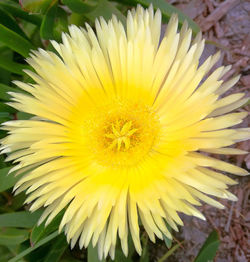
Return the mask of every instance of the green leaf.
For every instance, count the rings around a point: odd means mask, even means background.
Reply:
[[[116,249],[115,254],[115,260],[111,262],[133,262],[132,258],[126,257],[125,256],[122,250],[120,249]]]
[[[1,258],[1,262],[7,262],[12,256],[13,258],[13,255],[8,248],[4,246],[0,246],[0,252]]]
[[[54,24],[56,16],[57,10],[57,5],[58,5],[57,1],[54,1],[52,5],[49,7],[44,16],[42,22],[40,29],[40,32],[41,38],[49,40],[52,39],[54,39],[53,28],[54,30]]]
[[[97,246],[95,247],[92,246],[92,243],[90,243],[87,249],[87,261],[90,262],[105,262],[105,260],[104,259],[100,260],[99,261],[98,255],[98,251]]]
[[[200,30],[199,26],[190,18],[178,9],[176,8],[172,5],[168,3],[164,0],[153,0],[155,1],[149,0],[122,0],[119,2],[135,6],[139,4],[140,4],[145,7],[147,7],[151,4],[153,4],[154,9],[160,8],[158,9],[160,9],[162,13],[163,19],[165,22],[169,20],[172,14],[176,13],[177,14],[179,19],[179,23],[182,24],[186,20],[194,33],[197,34]]]
[[[22,206],[23,208],[23,204],[25,200],[27,197],[25,193],[26,192],[22,192],[20,193],[14,197],[13,198],[11,204],[11,209],[15,211],[15,210],[19,210]]]
[[[32,117],[34,116],[28,113],[22,112],[17,112],[17,119],[20,120],[27,120],[31,118]]]
[[[84,15],[75,13],[72,13],[69,17],[69,24],[73,24],[77,26],[81,26],[83,27],[87,21],[85,20],[87,19]]]
[[[2,100],[9,101],[10,97],[12,97],[6,92],[15,92],[19,91],[19,89],[8,86],[4,84],[0,83],[0,99]],[[1,64],[1,59],[0,62]]]
[[[49,251],[51,246],[53,246],[54,242],[54,240],[50,242],[52,243],[47,243],[41,246],[24,257],[25,262],[44,262],[44,260]],[[27,246],[23,248],[22,251],[28,248],[31,247],[26,245]],[[21,251],[20,249],[16,254],[19,254]],[[52,260],[51,262],[53,262]]]
[[[37,26],[26,21],[22,21],[21,23],[22,27],[23,30],[29,39],[30,42],[34,44],[33,41],[33,35],[38,31],[38,27]],[[38,46],[39,46],[39,47],[43,45],[40,42]],[[39,37],[40,39],[40,34]]]
[[[66,258],[63,257],[60,261],[61,262],[82,262],[82,260],[80,260],[76,259],[71,256]]]
[[[0,139],[4,138],[6,135],[6,131],[0,131]],[[0,163],[0,168],[2,168],[7,167],[6,163],[2,161]],[[1,119],[0,123],[1,122],[2,123],[9,120],[11,119],[5,119],[7,120]]]
[[[72,12],[77,13],[83,14],[81,13],[87,13],[91,11],[95,8],[95,5],[92,5],[88,3],[84,3],[83,1],[79,0],[62,0],[62,3],[68,6],[72,11]]]
[[[4,84],[9,85],[11,81],[11,72],[10,72],[6,70],[2,69],[1,71],[0,69],[0,82]],[[2,58],[3,56],[5,60],[12,61],[13,59],[13,51],[8,48],[5,45],[4,47],[0,47],[0,51]],[[1,42],[0,40],[0,44],[1,46]]]
[[[12,174],[7,175],[9,174],[8,173],[10,169],[10,167],[6,167],[8,168],[4,168],[0,169],[0,182],[1,180],[0,187],[0,192],[2,192],[10,188],[16,183],[19,178],[18,176],[18,178],[16,177]]]
[[[165,243],[169,250],[171,248],[172,244],[172,239],[168,238],[167,236],[163,234],[163,236]],[[171,234],[172,231],[172,228],[167,224],[166,223],[167,228]]]
[[[61,39],[62,32],[67,32],[68,30],[68,16],[64,9],[63,9],[59,7],[57,9],[57,15],[55,21],[53,33],[54,33],[54,38],[56,41],[60,41]]]
[[[64,234],[62,234],[58,236],[53,243],[49,252],[43,261],[44,262],[49,262],[53,261],[54,262],[58,262],[66,249],[68,247],[68,243],[67,242]]]
[[[19,0],[19,2],[24,10],[33,13],[40,13],[44,14],[47,10],[54,0]]]
[[[128,235],[128,256],[126,257],[123,252],[121,247],[119,244],[116,248],[115,254],[115,258],[114,262],[132,262],[134,261],[133,257],[135,253],[135,249],[133,241],[130,232]],[[145,238],[142,239],[143,243],[144,245],[145,243]],[[111,262],[110,259],[109,262]]]
[[[0,67],[6,70],[19,75],[24,75],[26,74],[22,71],[25,69],[30,69],[30,66],[18,63],[8,60],[4,59],[4,57],[0,55]]]
[[[5,118],[9,116],[9,113],[7,112],[0,112],[0,118]]]
[[[142,253],[140,258],[140,262],[149,262],[149,258],[148,245],[148,236],[145,234],[143,234],[141,241],[142,239]]]
[[[0,103],[0,113],[2,111],[3,112],[16,113],[16,109],[12,108],[12,107],[1,102]]]
[[[43,245],[47,243],[56,237],[58,234],[59,233],[55,232],[51,234],[37,243],[37,244],[27,249],[20,253],[16,256],[8,261],[9,262],[19,262],[21,258],[22,258],[38,248]]]
[[[28,231],[23,229],[5,228],[1,228],[0,231],[0,245],[8,246],[9,245],[17,245],[23,242],[28,239],[29,232]]]
[[[72,253],[72,252],[68,247],[64,253],[62,258],[61,258],[60,262],[81,262],[82,260],[83,259],[79,258],[79,255],[77,259],[75,255],[73,258]]]
[[[0,42],[1,42],[6,45],[11,49],[22,55],[22,56],[27,57],[30,51],[30,49],[34,49],[33,45],[28,41],[24,38],[19,35],[13,31],[9,29],[3,25],[0,24]]]
[[[36,243],[43,238],[52,232],[58,230],[59,225],[63,215],[63,212],[60,212],[52,221],[49,225],[45,227],[45,222],[44,222],[40,225],[39,226],[35,226],[32,230],[30,238],[31,243]]]
[[[203,245],[200,250],[197,256],[194,261],[195,262],[204,262],[213,261],[214,258],[219,247],[220,242],[219,237],[219,236],[216,230],[215,230],[211,232]]]
[[[0,6],[4,8],[7,11],[12,14],[12,16],[20,18],[34,24],[39,25],[41,24],[42,20],[41,16],[40,15],[30,14],[21,9],[20,5],[17,4],[12,1],[5,0],[0,2]]]
[[[27,38],[25,34],[22,30],[18,25],[15,19],[6,11],[0,5],[0,24],[1,24],[7,27],[15,32],[25,38]]]
[[[106,0],[99,0],[98,3],[98,4],[94,10],[89,13],[85,14],[84,14],[87,18],[93,22],[99,17],[102,16],[107,22],[110,18],[111,19],[113,14],[116,15],[119,20],[124,24],[126,23],[126,19],[124,15],[116,8],[114,4]]]
[[[26,211],[15,212],[11,213],[1,214],[0,217],[0,227],[12,227],[29,228],[33,227],[37,222],[42,213],[43,212],[39,210],[33,213]]]
[[[169,239],[167,236],[163,235],[164,240],[167,247],[170,248],[171,248],[172,244],[172,239]]]

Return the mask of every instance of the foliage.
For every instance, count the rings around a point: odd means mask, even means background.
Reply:
[[[152,2],[148,0],[125,0],[119,1],[97,0],[17,0],[0,0],[0,7],[0,119],[0,123],[10,120],[21,119],[28,119],[28,115],[14,110],[6,104],[10,97],[8,92],[22,92],[11,82],[14,80],[31,81],[23,70],[31,68],[24,62],[30,51],[39,48],[54,50],[48,40],[52,40],[61,41],[61,32],[67,32],[69,24],[75,24],[82,27],[86,22],[93,26],[96,17],[103,16],[107,21],[114,13],[124,23],[127,10],[132,6],[136,6],[138,3],[146,7]],[[1,205],[0,212],[0,254],[1,262],[21,262],[25,261],[32,262],[66,262],[89,261],[93,262],[98,261],[97,250],[90,245],[88,252],[75,249],[71,251],[63,234],[58,234],[57,230],[61,214],[53,220],[47,228],[44,224],[37,226],[37,222],[41,214],[42,210],[32,213],[28,212],[28,207],[22,205],[25,198],[23,194],[12,196],[11,189],[18,179],[13,175],[8,173],[11,168],[11,164],[3,161],[5,156],[0,156],[0,201]],[[177,9],[163,0],[152,0],[155,9],[161,9],[164,21],[168,20],[172,13],[177,13],[182,24],[185,19],[196,34],[200,28],[189,18]],[[148,239],[143,234],[142,241],[144,249],[140,259],[136,254],[130,240],[129,254],[126,259],[118,246],[116,252],[116,261],[137,261],[144,262],[149,261]],[[195,261],[204,261],[205,256],[211,260],[218,246],[217,235],[210,236]],[[171,239],[165,238],[166,248],[171,248],[161,261],[173,253],[181,245],[172,244]],[[1,138],[5,136],[5,131],[1,129],[0,134]]]
[[[213,261],[214,258],[219,247],[220,241],[219,242],[219,237],[217,231],[215,231],[215,230],[211,232],[208,237],[204,243],[197,256],[194,262],[206,262]]]

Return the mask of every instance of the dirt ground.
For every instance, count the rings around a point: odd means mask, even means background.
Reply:
[[[250,1],[230,0],[223,1],[217,0],[170,0],[168,1],[181,9],[199,24],[208,43],[203,55],[202,60],[221,49],[222,57],[217,65],[232,65],[231,69],[226,76],[227,79],[232,76],[237,74],[241,74],[240,80],[230,93],[245,92],[248,97],[250,96]],[[180,232],[174,234],[176,241],[184,241],[181,248],[168,258],[167,262],[188,262],[193,260],[209,233],[214,229],[218,231],[221,242],[219,249],[216,256],[215,262],[250,262],[250,183],[249,177],[234,177],[239,183],[238,185],[231,187],[230,191],[238,197],[238,202],[224,201],[219,201],[226,206],[224,210],[219,210],[204,204],[200,209],[206,217],[206,221],[182,215],[185,226],[180,228]],[[249,170],[250,168],[250,155],[244,155],[242,156],[220,156],[220,160],[225,160]],[[154,244],[150,250],[152,257],[152,261],[157,261],[167,250],[160,240],[156,252]],[[250,142],[240,142],[235,147],[245,150],[250,151]],[[239,110],[249,112],[250,106],[249,102]],[[245,127],[249,126],[249,116],[240,126]]]

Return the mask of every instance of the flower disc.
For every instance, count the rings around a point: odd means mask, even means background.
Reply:
[[[114,258],[117,236],[119,236],[124,254],[128,254],[127,238],[130,231],[137,252],[141,254],[139,219],[152,241],[165,235],[171,239],[167,224],[177,231],[177,225],[183,225],[177,212],[181,212],[204,219],[204,217],[194,206],[203,201],[219,208],[223,207],[214,197],[237,199],[227,189],[227,185],[232,185],[236,183],[222,173],[227,172],[238,175],[247,175],[246,171],[240,168],[208,156],[207,153],[220,154],[244,154],[244,151],[228,147],[237,142],[249,138],[249,128],[230,128],[240,123],[245,116],[245,112],[229,113],[244,104],[246,100],[241,93],[224,96],[222,95],[238,81],[238,75],[225,83],[221,79],[231,67],[219,67],[212,74],[208,74],[219,58],[219,54],[212,55],[200,66],[199,59],[204,47],[204,41],[199,33],[193,40],[191,31],[185,22],[179,32],[177,15],[173,15],[169,22],[165,34],[160,42],[161,24],[161,14],[159,9],[155,14],[152,7],[146,10],[139,6],[128,13],[126,28],[115,16],[108,22],[101,18],[95,22],[96,35],[88,24],[85,29],[72,25],[69,29],[70,34],[62,34],[62,44],[51,41],[58,54],[40,49],[33,52],[27,61],[37,73],[26,71],[36,84],[16,81],[16,85],[25,91],[21,93],[11,93],[13,101],[9,104],[18,110],[34,115],[30,119],[10,121],[3,124],[3,129],[8,130],[9,135],[2,140],[2,153],[9,153],[7,160],[19,163],[11,171],[21,176],[15,187],[17,193],[26,190],[29,195],[25,203],[32,203],[30,211],[45,207],[40,223],[45,220],[47,225],[60,211],[65,210],[59,230],[64,230],[72,247],[79,241],[80,247],[98,244],[99,258],[106,257],[108,253]]]
[[[160,123],[155,114],[151,108],[140,103],[134,104],[130,104],[126,101],[112,101],[108,104],[96,108],[95,111],[88,114],[87,119],[83,119],[78,128],[78,139],[84,136],[86,144],[81,146],[87,146],[86,150],[94,155],[92,161],[97,161],[100,165],[115,168],[128,168],[137,164],[151,151],[159,136],[160,128]]]

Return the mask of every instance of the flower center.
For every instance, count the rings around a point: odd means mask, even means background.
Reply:
[[[88,121],[86,127],[89,131],[89,149],[93,154],[93,158],[100,164],[106,166],[118,167],[123,166],[132,166],[140,161],[149,153],[159,137],[160,127],[158,118],[152,109],[142,104],[132,104],[119,102],[115,101],[97,110],[91,114],[91,120]]]
[[[115,121],[117,122],[111,124],[111,131],[110,133],[106,133],[105,136],[110,144],[107,148],[113,149],[117,151],[127,151],[132,145],[132,143],[131,143],[134,139],[135,138],[135,134],[138,130],[137,128],[133,128],[132,123],[132,121],[128,121],[124,123],[120,120]]]

